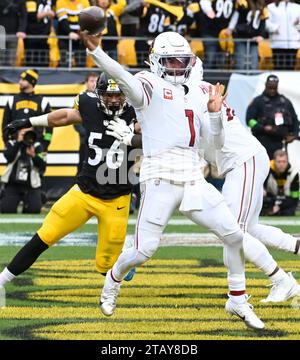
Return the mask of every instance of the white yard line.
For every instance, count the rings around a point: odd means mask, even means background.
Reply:
[[[164,234],[161,240],[160,246],[202,246],[209,245],[220,246],[221,242],[216,236],[210,233],[172,233],[168,234]],[[74,233],[67,236],[58,243],[59,246],[87,246],[96,245],[97,241],[97,233]],[[32,237],[32,233],[0,233],[0,245],[22,245],[29,241]],[[127,237],[133,242],[133,235],[127,235]]]

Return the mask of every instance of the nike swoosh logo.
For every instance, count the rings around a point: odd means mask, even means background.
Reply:
[[[120,210],[126,207],[124,206],[122,207],[117,207],[117,210]]]
[[[234,309],[233,312],[233,313],[238,316],[238,317],[244,321],[245,321],[245,316],[242,316],[238,314]]]

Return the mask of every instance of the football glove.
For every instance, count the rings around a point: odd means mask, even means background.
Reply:
[[[133,128],[133,124],[128,126],[125,120],[119,118],[115,118],[109,122],[109,124],[107,127],[106,134],[114,137],[123,143],[128,146],[131,146],[131,142],[132,138],[134,135]]]
[[[10,136],[11,135],[17,131],[24,128],[28,128],[32,127],[32,125],[29,119],[17,119],[19,120],[15,120],[8,124],[3,130],[4,138],[9,138]]]

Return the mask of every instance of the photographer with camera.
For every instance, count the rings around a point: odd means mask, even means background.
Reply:
[[[37,140],[37,135],[32,128],[19,130],[7,143],[7,147],[3,153],[8,163],[4,173],[0,179],[4,185],[3,197],[1,203],[1,213],[17,213],[17,209],[20,201],[23,201],[23,213],[40,213],[42,205],[41,192],[41,177],[44,172],[46,167],[46,163],[41,145]]]
[[[297,169],[293,168],[288,161],[288,157],[286,152],[282,150],[277,150],[274,154],[274,159],[270,163],[270,172],[264,184],[265,191],[263,211],[263,215],[267,215],[272,216],[272,215],[285,216],[294,216],[299,200],[299,175]]]
[[[20,92],[12,97],[9,98],[4,111],[2,126],[3,141],[7,145],[8,139],[3,132],[3,130],[11,121],[29,117],[42,115],[51,111],[50,105],[46,97],[34,93],[34,89],[39,77],[38,71],[34,69],[29,69],[21,73],[19,83]],[[49,127],[36,127],[35,131],[37,135],[37,139],[41,144],[45,152],[47,150],[52,138],[53,129]]]
[[[299,123],[297,115],[290,100],[278,92],[279,78],[275,75],[269,75],[266,80],[264,92],[255,98],[248,107],[246,115],[246,121],[253,134],[266,149],[270,159],[273,159],[273,155],[276,150],[287,148],[287,144],[298,138],[299,134]]]

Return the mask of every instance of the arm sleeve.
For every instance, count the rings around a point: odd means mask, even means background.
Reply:
[[[200,0],[200,6],[202,11],[206,14],[210,11],[213,11],[212,4],[210,0]]]
[[[136,14],[137,15],[141,16],[143,11],[144,3],[144,1],[140,0],[136,0],[134,1],[133,1],[128,5],[124,8],[123,13],[123,14],[128,13],[132,15]]]
[[[37,155],[33,158],[32,159],[34,166],[38,168],[40,172],[44,172],[46,168],[46,164],[45,153],[44,155],[42,146],[38,146],[35,148],[36,154]]]
[[[239,13],[238,11],[234,11],[234,12],[231,18],[229,23],[228,28],[233,31],[235,28],[238,22],[239,17]]]
[[[284,199],[280,205],[280,208],[281,210],[296,206],[297,206],[299,199],[299,174],[297,173],[293,179],[290,186],[290,196],[288,196]]]
[[[252,132],[254,135],[258,135],[265,134],[264,127],[264,126],[259,123],[258,120],[258,115],[259,101],[256,99],[255,98],[249,106],[248,106],[246,114],[246,122],[252,131]]]
[[[12,117],[11,108],[8,101],[5,107],[3,116],[2,127],[2,134],[3,142],[7,144],[8,138],[5,137],[3,131],[6,126],[13,120]]]
[[[53,128],[51,127],[46,127],[45,126],[43,135],[42,146],[46,152],[51,142],[53,133]],[[49,103],[47,99],[44,97],[42,101],[42,114],[47,114],[51,112],[51,108]]]
[[[141,81],[136,77],[131,74],[127,71],[117,62],[111,58],[98,46],[94,51],[86,51],[92,55],[94,62],[116,81],[132,105],[137,109],[142,108],[146,105],[147,101],[146,96],[144,92],[144,87]]]
[[[210,141],[213,145],[216,150],[220,150],[223,147],[225,139],[224,135],[223,120],[223,114],[221,110],[220,112],[214,113],[209,113],[210,125]]]
[[[17,32],[26,32],[27,22],[27,17],[26,2],[23,0],[19,0],[19,15],[18,28]]]
[[[289,110],[291,114],[293,122],[293,132],[294,136],[298,138],[299,136],[299,121],[297,115],[293,106],[291,102],[289,100],[288,102],[289,106]]]
[[[64,4],[62,1],[58,0],[56,6],[56,14],[59,24],[60,33],[63,34],[68,35],[71,31],[69,26],[68,15],[66,9],[64,8]]]
[[[19,142],[10,140],[9,142],[8,140],[7,146],[3,153],[3,154],[6,159],[8,163],[10,163],[14,161],[17,155],[20,148],[20,144]]]

